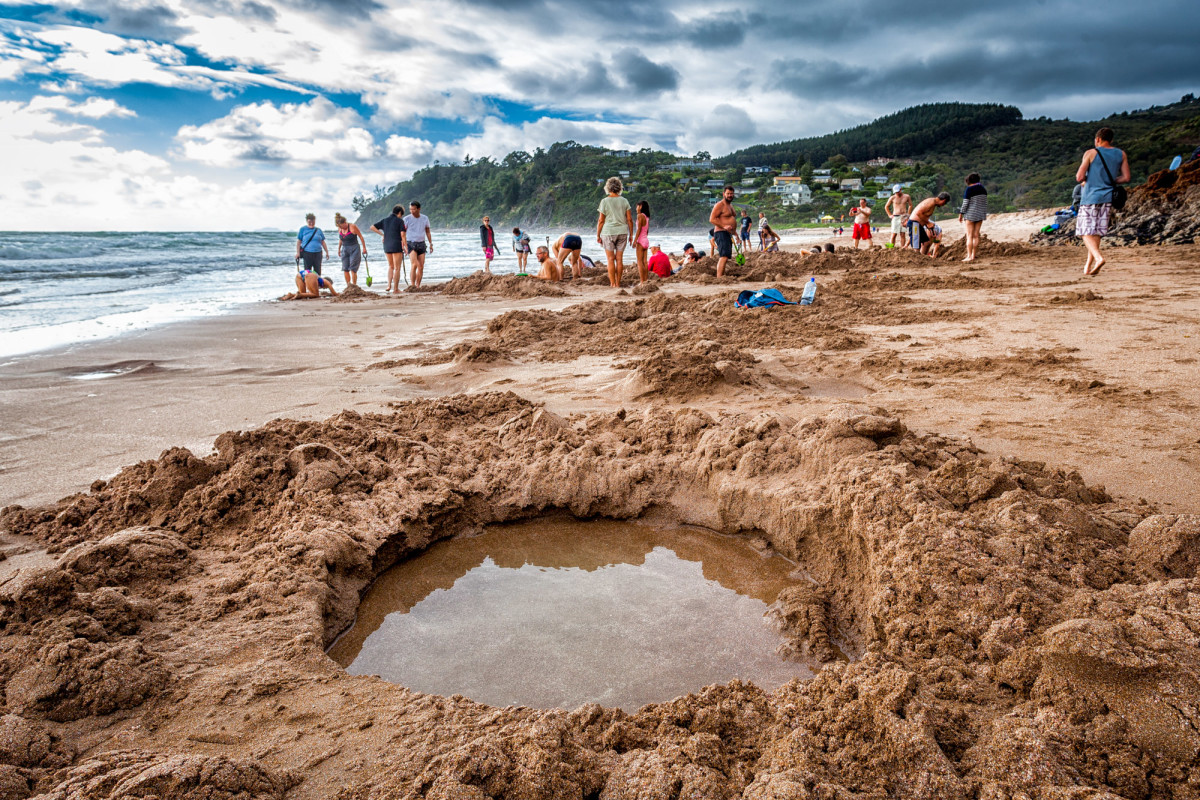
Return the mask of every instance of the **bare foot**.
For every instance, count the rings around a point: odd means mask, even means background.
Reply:
[[[1099,274],[1102,268],[1105,263],[1105,259],[1101,258],[1095,263],[1090,272],[1086,273],[1092,276],[1095,276]]]

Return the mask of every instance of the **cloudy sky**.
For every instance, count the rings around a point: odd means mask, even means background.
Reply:
[[[703,149],[719,155],[743,146],[828,132],[918,103],[950,100],[1015,103],[1027,114],[1082,119],[1174,100],[1198,88],[1200,5],[1196,0],[1094,1],[1008,0],[1004,3],[882,2],[615,0],[600,3],[535,0],[65,0],[53,4],[0,1],[0,228],[31,230],[245,230],[292,227],[308,208],[329,217],[359,191],[393,184],[427,163],[529,150],[565,139],[617,148],[655,147],[686,155]]]

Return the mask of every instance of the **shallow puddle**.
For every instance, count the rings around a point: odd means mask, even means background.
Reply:
[[[586,522],[558,519],[490,528],[479,536],[445,541],[381,575],[364,596],[356,623],[328,652],[352,674],[372,674],[419,691],[445,695],[460,694],[488,704],[573,708],[590,701],[632,710],[740,677],[770,690],[795,677],[812,677],[805,665],[783,660],[774,651],[784,639],[762,616],[784,587],[794,584],[794,565],[779,556],[763,557],[742,539],[690,528],[665,528],[625,522]]]

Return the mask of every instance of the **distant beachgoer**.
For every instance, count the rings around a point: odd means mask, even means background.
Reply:
[[[950,194],[943,192],[935,197],[929,198],[916,205],[910,216],[909,225],[909,240],[913,249],[917,249],[922,253],[928,255],[931,242],[932,215],[936,209],[947,204],[950,200]]]
[[[361,231],[355,224],[351,223],[340,213],[335,213],[335,222],[339,231],[338,254],[341,260],[346,285],[352,284],[357,285],[357,272],[361,262],[361,258],[367,254],[365,240]]]
[[[327,259],[329,254],[323,231],[316,227],[316,214],[308,213],[305,218],[307,224],[299,229],[297,237],[295,258],[302,259],[306,270],[311,270],[320,276],[322,261],[322,251]]]
[[[490,264],[495,257],[497,248],[494,231],[490,223],[490,217],[484,215],[480,229],[481,244],[485,261],[484,271],[490,274]]]
[[[763,236],[766,252],[778,252],[778,243],[781,237],[768,225],[763,228]]]
[[[768,224],[767,219],[764,212],[760,212],[759,217],[758,226],[757,226],[759,242],[759,250],[763,250],[765,246],[764,243],[763,230]]]
[[[581,255],[582,237],[574,232],[566,232],[556,241],[553,247],[553,253],[556,260],[565,272],[568,256],[571,262],[572,275],[575,279],[582,277]]]
[[[513,244],[513,249],[517,256],[518,264],[518,273],[523,274],[527,272],[527,262],[531,249],[530,238],[527,234],[522,232],[519,227],[514,227],[512,232]]]
[[[661,251],[661,246],[657,244],[650,245],[650,255],[648,261],[648,268],[651,273],[661,278],[666,278],[671,276],[673,271],[671,262],[669,257]]]
[[[1072,190],[1072,203],[1071,208],[1072,214],[1077,215],[1082,201],[1083,185],[1082,183],[1077,183]]]
[[[715,235],[716,231],[715,227],[710,227],[709,232],[708,230],[709,248],[710,252],[716,252],[716,248]]]
[[[942,228],[937,224],[933,222],[930,232],[930,244],[929,253],[930,257],[936,258],[940,250],[942,240],[943,232]]]
[[[874,210],[868,204],[866,198],[861,198],[858,205],[854,210],[855,215],[852,227],[852,238],[855,244],[855,249],[859,249],[861,244],[865,242],[869,250],[872,237],[870,222],[870,216]]]
[[[713,226],[714,231],[713,235],[714,249],[718,256],[718,262],[716,270],[717,277],[724,277],[726,264],[733,254],[733,239],[737,234],[737,216],[732,204],[734,196],[734,187],[726,185],[722,193],[722,199],[715,204],[711,212],[709,221]]]
[[[410,214],[404,217],[406,232],[407,249],[410,257],[410,283],[413,288],[419,288],[423,277],[423,269],[427,253],[432,254],[433,246],[430,222],[428,217],[420,213],[420,202],[414,201],[410,203]]]
[[[844,227],[840,226],[837,229],[837,236],[840,236],[839,237],[844,235]]]
[[[1127,155],[1120,149],[1112,147],[1113,131],[1107,127],[1102,127],[1095,135],[1093,148],[1085,153],[1076,175],[1076,182],[1084,184],[1079,212],[1076,222],[1076,234],[1083,238],[1088,254],[1083,273],[1090,276],[1097,275],[1105,264],[1105,260],[1100,251],[1101,238],[1108,232],[1113,190],[1117,184],[1129,183],[1130,179],[1130,169]]]
[[[688,243],[683,246],[683,255],[680,257],[679,266],[697,262],[706,255],[703,251],[696,251],[693,244]]]
[[[322,277],[319,273],[306,269],[297,273],[295,277],[296,290],[295,299],[319,298],[321,289],[327,290],[332,297],[338,295],[333,286],[333,281]]]
[[[743,248],[746,252],[750,250],[750,237],[751,219],[747,211],[743,210],[740,222],[740,237],[743,244]]]
[[[649,231],[650,209],[647,201],[643,200],[636,204],[636,233],[634,240],[636,258],[640,282],[645,283],[649,276],[647,261],[647,254],[649,246]]]
[[[386,292],[390,293],[399,292],[399,284],[404,270],[404,255],[406,248],[406,228],[403,218],[404,206],[400,204],[395,204],[392,210],[392,215],[372,225],[370,230],[383,237],[383,247],[388,264],[388,280]]]
[[[981,182],[981,176],[977,173],[970,173],[966,179],[967,188],[964,193],[958,219],[965,224],[965,256],[962,261],[967,262],[975,260],[980,239],[982,222],[986,219],[987,213],[988,194]]]
[[[542,267],[536,277],[543,280],[560,281],[563,277],[563,271],[561,266],[557,260],[551,257],[548,248],[544,246],[539,246],[536,251],[536,259]]]
[[[623,271],[623,253],[626,246],[633,236],[634,228],[629,201],[622,196],[623,185],[619,177],[609,177],[605,184],[606,195],[599,203],[596,241],[604,248],[608,262],[608,273],[611,287],[619,287]]]

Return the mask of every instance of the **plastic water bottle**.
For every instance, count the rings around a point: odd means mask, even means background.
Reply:
[[[800,303],[802,305],[811,305],[815,299],[816,289],[816,280],[813,276],[805,286]]]

